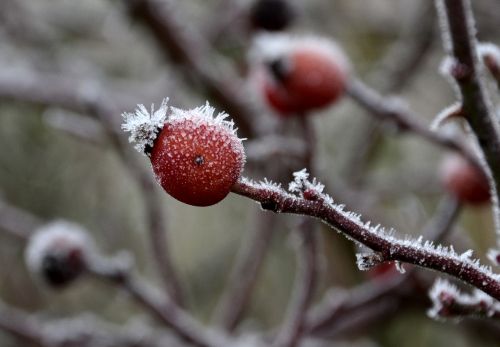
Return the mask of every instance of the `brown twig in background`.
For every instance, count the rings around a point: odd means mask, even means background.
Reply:
[[[186,67],[185,71],[206,90],[207,94],[229,114],[236,121],[243,137],[253,138],[257,133],[255,126],[253,111],[241,92],[245,89],[241,80],[231,71],[231,67],[226,65],[224,71],[224,78],[220,78],[213,66],[207,63],[207,60],[213,61],[214,53],[203,39],[193,34],[186,26],[182,25],[175,8],[175,4],[171,1],[143,0],[125,0],[132,16],[140,18],[151,30],[164,52],[176,62]],[[220,62],[224,59],[219,55],[216,61]]]
[[[306,316],[307,311],[312,301],[317,282],[318,269],[317,268],[317,252],[318,236],[314,221],[305,218],[300,221],[300,225],[296,235],[298,240],[297,251],[297,272],[293,287],[292,293],[284,319],[273,345],[281,347],[294,347],[298,345],[303,335]]]
[[[259,211],[257,211],[256,223],[254,228],[252,228],[249,240],[243,242],[237,255],[235,264],[229,276],[223,293],[215,310],[214,323],[229,332],[233,332],[242,318],[246,309],[256,282],[259,271],[261,268],[277,223],[277,218],[273,215],[264,215]]]
[[[428,126],[419,121],[417,116],[404,106],[395,100],[385,98],[359,80],[353,79],[349,85],[347,91],[352,98],[357,101],[359,105],[363,107],[381,120],[392,122],[397,126],[399,130],[409,132],[419,136],[436,145],[462,154],[473,163],[481,167],[476,156],[471,149],[455,139],[447,135],[430,130]]]
[[[413,80],[425,60],[434,40],[435,19],[432,4],[424,2],[416,13],[399,38],[388,50],[386,54],[380,59],[380,63],[376,64],[376,70],[368,76],[366,80],[373,81],[377,84],[379,90],[385,93],[399,93]],[[383,138],[383,125],[374,118],[369,117],[357,126],[357,136],[353,136],[354,140],[350,150],[351,155],[348,157],[343,169],[346,177],[351,185],[359,185],[371,158],[377,153]]]

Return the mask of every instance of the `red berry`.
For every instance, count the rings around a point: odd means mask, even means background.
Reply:
[[[136,148],[150,156],[152,167],[158,181],[167,193],[179,201],[196,206],[209,206],[217,203],[226,197],[234,184],[240,176],[245,160],[244,150],[241,139],[237,137],[233,122],[225,120],[227,116],[224,112],[214,116],[214,108],[207,105],[190,110],[171,108],[171,112],[167,116],[168,108],[165,100],[159,110],[148,112],[141,104],[134,114],[124,113],[125,122],[121,127],[131,133],[130,141],[136,142]]]
[[[441,180],[446,190],[462,202],[477,205],[488,202],[490,198],[490,191],[488,179],[482,171],[466,159],[461,156],[455,155],[449,155],[443,162],[441,168]]]
[[[392,262],[385,262],[376,266],[375,266],[367,271],[367,275],[371,280],[375,280],[386,279],[390,277],[394,276],[398,274],[398,272],[394,263]]]
[[[264,65],[266,69],[261,87],[269,105],[282,115],[302,114],[308,111],[325,107],[337,101],[344,92],[348,76],[348,69],[345,56],[332,41],[316,39],[303,39],[289,40],[286,44],[280,43],[274,43],[277,47],[276,52],[272,52],[271,60],[264,58]],[[272,45],[273,43],[266,40],[266,44]]]

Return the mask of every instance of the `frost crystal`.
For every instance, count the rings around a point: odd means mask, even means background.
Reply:
[[[492,43],[479,43],[477,46],[478,55],[483,59],[489,58],[490,59],[498,65],[500,66],[500,48],[496,45]]]
[[[165,98],[162,102],[159,109],[155,111],[154,108],[154,103],[151,107],[150,113],[143,104],[139,104],[134,113],[123,113],[124,122],[121,127],[126,132],[130,132],[129,141],[135,144],[134,148],[142,154],[148,146],[152,146],[155,139],[156,139],[159,129],[163,128],[165,121],[166,123],[168,108],[168,98]]]
[[[429,292],[429,296],[432,302],[432,306],[428,311],[428,316],[438,320],[448,318],[460,319],[463,315],[481,315],[491,317],[500,310],[500,303],[480,290],[476,289],[470,294],[460,292],[457,287],[446,280],[438,278],[432,287]]]
[[[92,240],[85,229],[79,225],[65,220],[57,220],[42,226],[34,231],[34,234],[30,237],[25,254],[26,263],[29,269],[34,273],[41,273],[44,258],[49,254],[56,255],[66,255],[73,250],[78,249],[83,257],[87,257],[94,252],[95,246]]]
[[[231,133],[236,135],[237,131],[233,120],[225,120],[230,116],[224,112],[220,112],[215,115],[215,108],[211,106],[207,101],[205,105],[189,110],[185,110],[177,108],[171,107],[171,114],[168,118],[168,123],[173,123],[181,121],[188,119],[196,123],[201,123],[213,125],[222,127]],[[239,140],[245,140],[244,138]]]
[[[383,261],[383,256],[379,253],[372,252],[370,253],[357,253],[356,256],[356,263],[360,271],[365,271],[369,270],[374,267],[381,264]]]

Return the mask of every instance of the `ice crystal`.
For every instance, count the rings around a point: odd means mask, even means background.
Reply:
[[[173,124],[173,123],[181,121],[188,119],[196,123],[201,123],[213,125],[222,127],[233,134],[236,135],[238,129],[236,128],[233,120],[226,120],[230,116],[224,112],[220,112],[215,115],[215,108],[211,106],[207,100],[205,105],[188,110],[178,109],[180,108],[171,107],[171,114],[168,118],[168,122]],[[245,140],[244,138],[239,140]]]
[[[165,98],[162,102],[158,110],[154,111],[154,103],[151,107],[151,111],[148,111],[142,103],[138,105],[134,113],[130,113],[126,112],[122,114],[124,121],[121,127],[124,131],[130,133],[129,140],[131,143],[135,143],[134,148],[142,154],[148,146],[152,146],[154,141],[158,135],[159,129],[163,128],[164,124],[167,119],[167,113],[169,108],[168,103],[168,98]]]
[[[383,261],[383,257],[380,253],[370,252],[368,253],[357,253],[356,256],[356,263],[357,265],[359,270],[364,271],[370,270],[372,268],[376,266],[381,264]]]

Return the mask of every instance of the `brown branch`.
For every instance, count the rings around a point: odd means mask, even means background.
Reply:
[[[411,264],[445,273],[457,278],[483,291],[496,299],[500,301],[500,281],[497,276],[468,258],[470,254],[458,255],[451,251],[427,245],[417,241],[403,241],[375,228],[361,222],[355,214],[342,211],[338,206],[330,204],[325,199],[309,200],[299,196],[290,194],[280,188],[266,184],[255,184],[243,179],[233,186],[233,192],[261,203],[262,208],[278,213],[289,213],[309,216],[317,218],[344,234],[348,238],[356,241],[381,254],[385,261],[397,261]]]
[[[243,92],[245,86],[227,64],[224,67],[223,79],[213,66],[213,61],[219,61],[223,58],[219,56],[214,60],[214,53],[208,44],[201,38],[190,32],[179,17],[173,1],[143,0],[125,0],[130,13],[134,17],[140,18],[151,31],[159,43],[160,47],[167,56],[171,57],[173,61],[186,67],[185,71],[192,81],[199,82],[206,90],[210,97],[226,111],[236,121],[243,136],[250,138],[255,137],[256,131],[252,108],[247,101]]]
[[[466,0],[438,0],[438,7],[441,11],[443,33],[444,45],[448,52],[453,58],[450,74],[455,80],[461,95],[463,113],[474,133],[482,150],[492,176],[495,195],[494,203],[498,205],[500,198],[500,127],[497,116],[493,113],[491,100],[486,90],[482,74],[482,67],[478,59],[475,25],[470,2]],[[496,223],[500,223],[500,216],[495,211]]]
[[[456,152],[460,153],[472,162],[481,167],[476,156],[471,149],[455,139],[444,134],[432,131],[427,125],[421,122],[417,116],[404,106],[394,100],[385,98],[359,80],[353,79],[346,89],[349,95],[363,107],[381,120],[391,122],[397,126],[399,130],[409,132],[419,136],[436,145]]]

